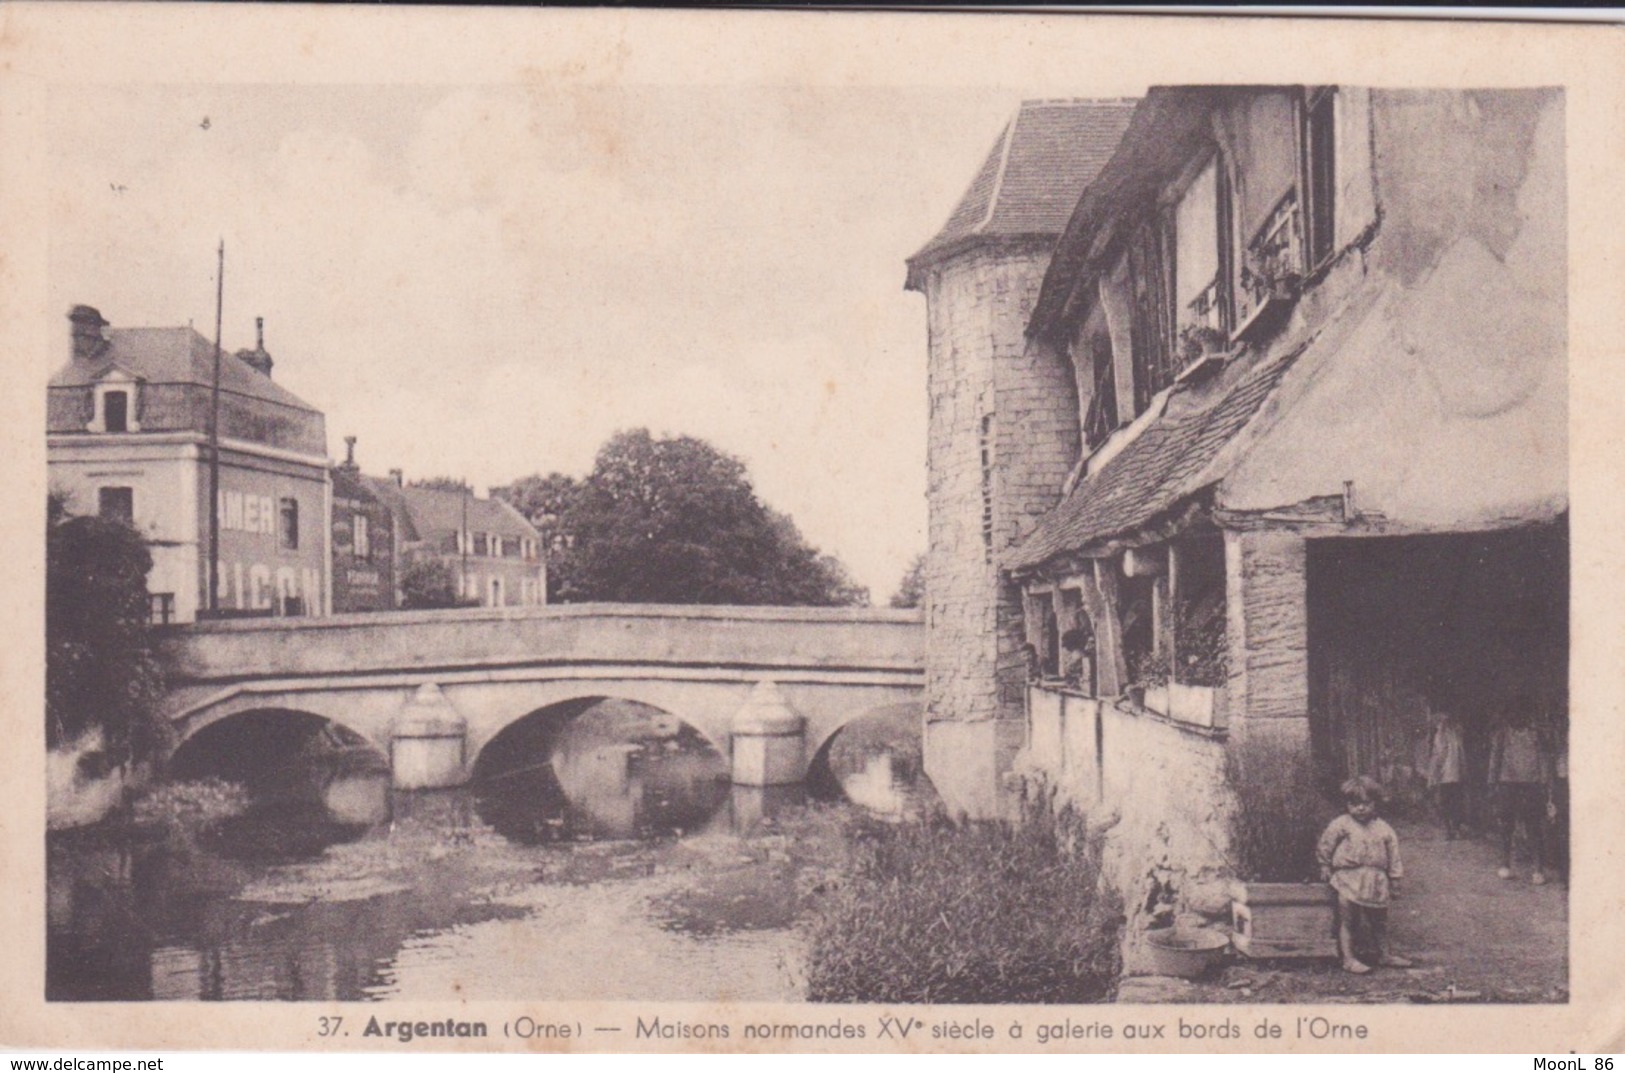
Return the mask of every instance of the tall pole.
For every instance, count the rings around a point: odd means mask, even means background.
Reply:
[[[466,585],[468,548],[471,538],[468,532],[468,489],[465,483],[461,490],[461,530],[459,536],[459,544],[461,552],[458,602],[467,598],[467,583]]]
[[[223,298],[224,243],[221,238],[218,249],[216,325],[214,346],[210,420],[208,425],[209,441],[209,559],[207,581],[208,608],[211,613],[219,611],[219,545],[220,461],[219,428],[222,360],[221,335]]]

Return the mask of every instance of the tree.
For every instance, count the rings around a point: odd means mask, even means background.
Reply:
[[[757,498],[741,461],[694,437],[655,438],[646,429],[617,433],[600,449],[592,473],[578,483],[559,474],[524,479],[504,490],[535,525],[549,525],[549,570],[561,601],[834,605],[867,602],[868,593],[853,582],[840,562],[810,546],[789,517],[765,507]]]
[[[923,603],[925,594],[924,573],[926,556],[922,553],[914,558],[905,572],[896,591],[889,601],[891,607],[901,609],[919,608]]]
[[[412,559],[406,566],[401,575],[402,605],[403,609],[441,609],[461,606],[462,602],[459,596],[458,577],[450,565],[438,558],[419,557]]]
[[[162,668],[152,648],[149,623],[150,598],[145,581],[153,560],[140,534],[126,524],[98,517],[69,515],[60,499],[53,497],[48,507],[46,618],[46,741],[52,748],[74,741],[93,728],[101,730],[104,758],[114,764],[156,756],[167,742],[169,730],[158,709],[164,686]]]
[[[556,526],[573,507],[580,495],[582,483],[567,475],[556,472],[544,476],[536,475],[522,478],[505,487],[491,488],[492,495],[507,501],[542,531],[545,523]]]
[[[473,490],[471,485],[467,481],[460,478],[445,476],[437,476],[415,480],[407,483],[412,487],[454,492],[466,492],[472,494]]]

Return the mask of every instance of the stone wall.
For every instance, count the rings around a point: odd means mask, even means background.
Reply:
[[[1016,768],[1029,792],[1053,793],[1055,807],[1073,806],[1103,835],[1103,873],[1105,881],[1121,897],[1127,917],[1124,948],[1125,970],[1131,974],[1148,969],[1141,938],[1153,921],[1164,926],[1180,913],[1212,918],[1225,916],[1234,893],[1228,843],[1234,801],[1227,780],[1224,733],[1183,725],[1123,701],[1102,700],[1059,689],[1036,686],[1030,689],[1030,733]]]
[[[1021,719],[1022,707],[1024,619],[1019,591],[998,581],[998,554],[1025,536],[1043,513],[1054,506],[1077,453],[1076,394],[1065,359],[1028,343],[1024,331],[1048,262],[1048,244],[972,249],[931,270],[926,283],[929,335],[929,548],[926,565],[927,641],[927,770],[953,809],[979,816],[997,812],[997,775],[1007,768],[1019,734],[933,726],[938,724]]]

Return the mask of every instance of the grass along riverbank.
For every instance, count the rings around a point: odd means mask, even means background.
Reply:
[[[1054,818],[1046,808],[1023,823],[953,824],[940,820],[892,824],[857,818],[846,825],[847,855],[842,880],[815,911],[809,925],[808,999],[825,1002],[997,1003],[1086,1003],[1106,1000],[1119,972],[1118,937],[1122,908],[1100,891],[1098,849],[1085,837],[1083,820],[1067,811]]]

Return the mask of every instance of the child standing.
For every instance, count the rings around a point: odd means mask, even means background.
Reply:
[[[1530,844],[1531,882],[1539,886],[1547,881],[1543,872],[1546,806],[1549,795],[1550,771],[1545,750],[1531,719],[1533,703],[1528,697],[1519,697],[1506,712],[1505,721],[1494,736],[1488,774],[1491,789],[1499,806],[1503,862],[1497,873],[1503,879],[1513,879],[1515,828],[1521,823]]]
[[[1431,737],[1427,775],[1428,785],[1436,791],[1447,840],[1456,839],[1463,825],[1463,780],[1465,768],[1465,749],[1461,725],[1452,713],[1446,712],[1439,715]]]
[[[1380,784],[1365,775],[1347,780],[1341,787],[1347,811],[1328,824],[1317,845],[1317,858],[1323,880],[1329,882],[1337,896],[1338,945],[1344,971],[1362,974],[1371,971],[1371,965],[1359,958],[1364,946],[1371,948],[1376,964],[1386,967],[1410,967],[1411,961],[1393,954],[1386,943],[1387,907],[1402,875],[1397,836],[1392,827],[1376,815],[1384,792]]]

